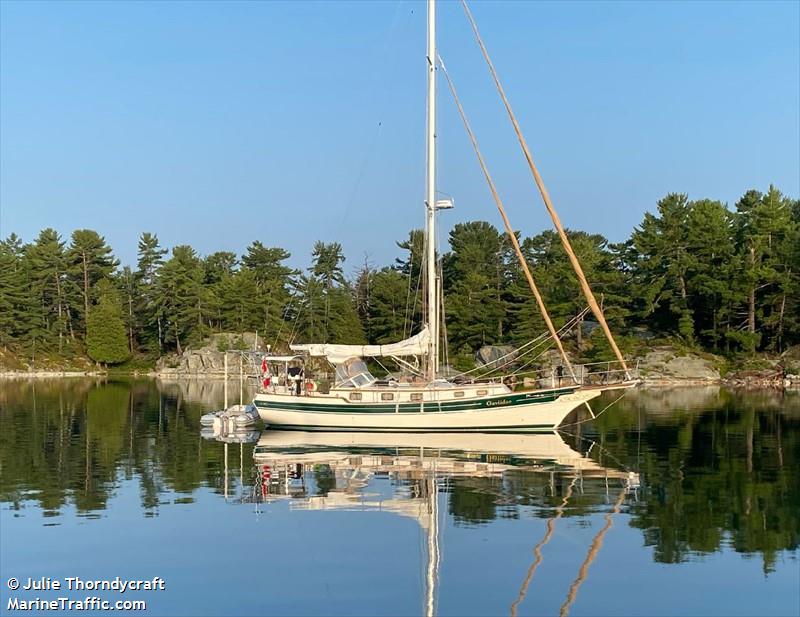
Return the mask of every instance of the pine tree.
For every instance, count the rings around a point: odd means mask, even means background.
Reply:
[[[380,344],[390,343],[401,340],[411,333],[406,322],[407,278],[397,271],[390,268],[384,268],[372,274],[369,313],[372,336],[370,342]]]
[[[371,343],[374,339],[372,328],[372,292],[373,282],[376,272],[365,254],[364,265],[357,271],[353,285],[353,291],[356,313],[361,323],[367,341]]]
[[[407,241],[397,242],[397,246],[407,252],[404,258],[396,258],[393,268],[404,275],[406,284],[404,321],[404,333],[410,333],[416,330],[423,322],[422,312],[424,305],[422,296],[423,288],[423,281],[422,277],[425,243],[424,232],[420,229],[414,229],[409,233]]]
[[[120,273],[116,280],[124,305],[124,323],[127,334],[129,351],[133,354],[136,350],[135,336],[135,330],[138,330],[137,316],[134,310],[134,306],[137,300],[139,293],[139,287],[137,278],[135,274],[129,266],[125,266]]]
[[[225,276],[231,276],[236,272],[238,261],[236,254],[232,252],[222,251],[218,251],[209,255],[203,260],[204,274],[204,283],[207,285],[212,285],[218,282]]]
[[[243,269],[238,272],[224,274],[212,288],[217,301],[217,312],[222,328],[227,331],[232,330],[238,332],[253,331],[260,330],[265,340],[269,340],[269,334],[260,329],[263,325],[263,320],[257,305],[258,289],[255,275],[252,270]]]
[[[71,340],[75,339],[72,318],[75,310],[70,300],[70,287],[65,244],[55,230],[48,228],[40,232],[34,243],[25,247],[25,259],[28,268],[31,291],[34,297],[38,313],[35,320],[40,332],[39,340],[47,346],[55,346],[56,339],[58,351],[62,351],[65,337],[69,334]]]
[[[73,232],[69,249],[67,253],[69,272],[74,288],[78,290],[82,301],[80,317],[85,321],[92,300],[91,291],[98,281],[111,275],[120,263],[113,256],[111,247],[106,244],[105,239],[94,230],[82,229]]]
[[[259,316],[257,328],[267,340],[273,340],[276,345],[279,337],[287,336],[292,329],[285,323],[290,311],[291,298],[290,289],[295,283],[294,278],[298,272],[282,263],[291,257],[290,253],[279,247],[267,247],[257,241],[251,244],[242,258],[242,270],[252,271],[256,285],[256,294],[250,299],[253,313]]]
[[[161,268],[156,283],[155,298],[156,314],[164,323],[164,342],[174,343],[177,353],[183,353],[183,345],[189,342],[201,340],[205,334],[204,317],[208,315],[207,292],[203,285],[204,273],[202,263],[194,249],[187,245],[173,247],[172,256]]]
[[[314,246],[312,267],[308,268],[309,275],[300,277],[298,284],[298,300],[297,324],[301,335],[305,340],[338,343],[364,343],[364,332],[355,307],[355,295],[344,277],[342,266],[344,260],[341,245],[337,243],[327,244],[318,241]]]
[[[587,303],[571,264],[556,233],[552,231],[547,231],[531,238],[527,238],[522,242],[523,253],[532,265],[532,272],[556,328],[583,313]],[[605,316],[611,325],[618,328],[624,324],[629,313],[628,281],[616,250],[612,250],[603,235],[567,230],[570,242],[597,299],[602,304]],[[525,313],[532,323],[541,329],[537,332],[527,329],[532,338],[544,332],[545,324],[529,307]],[[534,300],[526,282],[519,273],[515,290],[523,289],[522,301],[533,305]],[[573,330],[578,347],[583,347],[583,319],[579,318]]]
[[[786,240],[785,248],[786,252],[787,278],[785,304],[781,306],[782,313],[784,317],[779,348],[800,343],[800,200],[795,200],[792,206],[792,229]]]
[[[687,220],[686,244],[688,257],[687,276],[688,295],[696,332],[703,342],[718,350],[725,339],[725,332],[729,331],[736,294],[733,282],[738,265],[733,238],[733,214],[720,202],[705,199],[691,202]]]
[[[746,331],[748,336],[742,339],[745,348],[753,352],[765,336],[769,337],[768,346],[776,348],[784,335],[786,298],[792,285],[791,276],[791,245],[796,235],[793,217],[793,202],[782,195],[774,186],[770,186],[766,195],[753,190],[747,192],[737,203],[738,220],[736,229],[739,256],[743,265],[746,294]]]
[[[522,344],[536,338],[547,330],[539,308],[532,293],[517,256],[511,251],[506,258],[507,264],[507,282],[505,292],[503,297],[507,307],[508,340],[516,344]],[[522,253],[530,268],[533,269],[534,244],[532,238],[525,238],[520,241],[518,236]],[[504,243],[510,248],[510,241],[504,236]],[[542,293],[541,280],[535,280]]]
[[[353,291],[348,284],[330,289],[327,293],[328,299],[328,314],[327,327],[329,339],[332,343],[351,344],[360,344],[366,342],[362,326],[355,309],[355,300]]]
[[[312,253],[313,264],[310,270],[313,276],[318,278],[326,290],[330,289],[335,285],[343,285],[345,281],[342,265],[345,260],[341,244],[337,242],[327,244],[318,240],[314,246]]]
[[[21,239],[13,233],[0,243],[0,344],[7,345],[16,340],[22,339],[30,332],[32,325],[36,318],[35,305],[28,281],[28,276],[25,270],[24,254]]]
[[[397,246],[407,252],[405,259],[397,258],[393,267],[405,275],[409,276],[415,281],[420,279],[425,257],[425,235],[423,230],[419,229],[414,229],[408,233],[408,240],[397,242]]]
[[[658,216],[646,212],[643,222],[632,233],[628,258],[635,272],[633,282],[634,296],[637,300],[639,315],[652,321],[658,330],[671,331],[681,335],[691,343],[694,339],[694,326],[692,313],[688,301],[687,273],[691,258],[687,244],[687,223],[690,207],[687,195],[673,193],[658,201]]]
[[[160,247],[157,235],[145,232],[139,237],[137,268],[135,275],[135,286],[137,290],[137,301],[134,308],[136,336],[139,344],[149,350],[162,350],[163,332],[162,318],[156,308],[156,284],[159,271],[164,262],[164,257],[168,251]]]
[[[295,339],[304,342],[322,342],[328,340],[327,319],[327,307],[326,296],[322,283],[314,276],[299,275],[296,285],[296,293],[294,301],[295,311],[293,317],[294,325],[290,343]]]
[[[455,349],[472,352],[482,345],[502,342],[504,335],[507,307],[503,298],[507,284],[507,269],[503,238],[494,226],[482,221],[457,224],[450,233],[451,252],[443,256],[443,282],[446,300],[446,314],[449,339]]]
[[[228,328],[223,315],[230,312],[226,310],[232,304],[240,303],[242,299],[234,296],[228,296],[230,287],[231,282],[237,273],[238,260],[235,253],[226,251],[218,251],[207,256],[203,259],[204,283],[207,293],[206,303],[208,307],[209,325],[220,330]],[[247,299],[251,304],[255,295],[251,293]],[[241,323],[241,319],[237,319],[237,324]],[[240,325],[234,329],[240,330]]]
[[[87,331],[86,342],[88,355],[95,361],[104,365],[122,363],[130,357],[122,308],[118,294],[110,280],[104,278],[96,284],[95,294],[98,302],[90,308],[87,321]]]

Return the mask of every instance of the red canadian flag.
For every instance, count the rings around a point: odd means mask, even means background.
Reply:
[[[265,358],[262,358],[262,362],[261,367],[262,373],[266,373],[267,369],[267,365],[266,360]]]

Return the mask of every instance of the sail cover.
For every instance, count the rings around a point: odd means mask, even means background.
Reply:
[[[381,345],[353,345],[331,344],[309,344],[289,345],[293,351],[307,352],[310,356],[321,357],[326,357],[329,362],[336,364],[343,362],[349,358],[356,356],[361,357],[416,356],[427,355],[430,341],[429,332],[427,326],[418,333],[412,337],[398,342]]]

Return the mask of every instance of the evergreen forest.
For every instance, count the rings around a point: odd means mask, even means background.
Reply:
[[[139,236],[137,264],[123,266],[100,232],[79,228],[66,238],[48,227],[27,242],[13,233],[0,242],[0,349],[35,368],[38,358],[90,358],[102,366],[147,361],[197,345],[214,332],[256,332],[277,350],[291,342],[386,343],[409,336],[418,330],[422,315],[421,264],[423,233],[415,229],[397,242],[402,254],[392,265],[347,264],[340,243],[315,242],[309,269],[292,269],[288,250],[253,240],[240,255],[222,251],[202,255],[189,245],[162,247],[157,236],[146,232]],[[575,229],[567,233],[624,352],[641,340],[668,339],[692,349],[732,356],[760,352],[779,353],[800,341],[800,203],[771,186],[764,192],[749,190],[732,207],[711,199],[690,200],[686,194],[666,194],[622,243],[611,243],[601,235]],[[473,221],[456,224],[440,254],[448,362],[466,367],[482,345],[523,344],[546,330],[507,237],[489,222]],[[548,230],[519,241],[557,327],[580,315],[586,304],[556,233]],[[601,336],[588,321],[576,327],[570,344],[588,360],[612,358]]]

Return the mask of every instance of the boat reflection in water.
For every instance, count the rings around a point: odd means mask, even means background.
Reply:
[[[584,480],[591,480],[599,503],[614,503],[604,525],[595,538],[562,606],[561,614],[566,615],[612,523],[612,515],[620,510],[626,499],[635,499],[640,477],[634,472],[606,467],[569,446],[559,434],[393,433],[263,431],[253,453],[257,474],[252,498],[257,504],[289,499],[290,509],[313,510],[352,510],[389,512],[416,520],[425,537],[427,548],[424,565],[425,587],[425,615],[435,615],[439,569],[443,559],[440,550],[442,520],[456,483],[471,478],[496,478],[512,482],[515,474],[538,475],[552,496],[558,495],[562,498],[547,522],[546,534],[534,548],[535,559],[522,579],[518,597],[510,603],[511,614],[515,614],[542,559],[541,549],[549,541],[573,494],[580,494],[585,502]],[[389,479],[393,488],[389,493],[376,491],[370,480]]]

